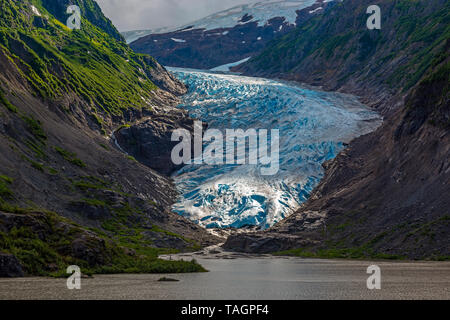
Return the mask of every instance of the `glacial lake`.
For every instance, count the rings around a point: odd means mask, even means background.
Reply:
[[[178,282],[158,282],[163,275],[151,274],[147,275],[132,274],[126,275],[98,275],[91,278],[81,279],[81,290],[67,290],[65,279],[31,278],[9,279],[0,279],[0,299],[44,299],[93,300],[97,299],[188,300],[204,299],[219,300],[243,300],[331,299],[450,299],[450,262],[385,262],[301,259],[297,258],[249,257],[236,255],[223,259],[205,257],[196,259],[210,271],[203,273],[164,275],[178,280]],[[369,276],[366,272],[368,265],[377,264],[381,269],[381,290],[367,290],[366,281]]]

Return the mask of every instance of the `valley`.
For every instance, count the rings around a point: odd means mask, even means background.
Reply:
[[[150,34],[140,31],[130,46],[94,0],[0,0],[0,277],[27,277],[22,279],[0,279],[0,299],[107,299],[393,299],[448,298],[449,262],[450,250],[450,193],[449,2],[444,0],[379,0],[383,18],[381,30],[366,28],[368,0],[321,1],[266,1],[231,8],[182,27]],[[172,161],[177,143],[172,134],[179,129],[207,150],[216,145],[214,152],[197,154],[195,146],[182,156],[194,162]],[[78,265],[84,270],[86,290],[68,293],[63,279],[68,265]],[[366,289],[367,267],[375,262],[383,268],[385,290],[377,292]],[[73,30],[64,24],[68,2],[79,7],[83,26]],[[225,156],[227,131],[244,132],[244,143]],[[249,156],[249,163],[238,163],[240,154],[246,154],[256,140],[275,153],[268,157],[267,149]],[[202,130],[215,130],[210,140],[195,135],[198,122]],[[160,272],[181,281],[158,281]],[[237,163],[214,163],[212,157]],[[269,165],[273,175],[261,174]]]
[[[173,176],[180,195],[178,202],[174,206],[174,211],[207,228],[239,228],[245,226],[254,226],[267,229],[290,215],[308,198],[323,176],[322,164],[334,158],[352,139],[371,132],[381,125],[381,117],[360,103],[355,97],[334,93],[329,93],[291,84],[266,79],[201,71],[170,68],[174,75],[189,87],[188,94],[182,97],[182,102],[178,107],[188,111],[191,117],[204,121],[210,130],[218,130],[222,133],[214,144],[224,142],[218,148],[222,154],[220,164],[207,160],[211,151],[204,155],[204,159],[185,166]],[[277,152],[271,152],[269,159],[263,159],[265,153],[260,148],[254,162],[249,160],[250,153],[258,151],[258,146],[251,142],[260,129],[270,131],[277,130],[279,137]],[[225,153],[231,137],[234,146],[234,135],[236,130],[242,130],[248,143],[236,141],[238,153],[241,149],[243,163],[237,161],[236,155],[231,154],[232,163],[225,162]],[[205,141],[203,149],[207,150],[212,141]],[[271,132],[268,141],[275,138]]]

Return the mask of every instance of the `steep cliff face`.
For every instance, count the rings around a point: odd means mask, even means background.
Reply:
[[[385,123],[374,133],[358,138],[334,160],[325,164],[326,176],[313,193],[309,201],[293,215],[266,232],[229,238],[226,247],[241,251],[260,252],[288,251],[283,253],[302,256],[325,257],[363,257],[431,259],[448,259],[450,254],[449,193],[450,189],[449,64],[450,35],[449,24],[449,3],[445,1],[379,1],[383,16],[383,25],[380,31],[365,31],[365,11],[370,1],[351,1],[345,1],[326,13],[324,17],[305,24],[241,68],[247,73],[298,80],[334,90],[340,90],[360,95],[365,101],[385,115]]]
[[[151,57],[134,53],[125,43],[112,25],[103,15],[94,1],[75,1],[81,8],[83,17],[81,30],[70,30],[65,25],[65,6],[73,1],[22,1],[0,0],[0,252],[16,256],[26,274],[39,274],[60,273],[69,264],[79,264],[85,271],[102,272],[129,272],[185,271],[202,270],[195,264],[175,264],[158,261],[155,256],[161,251],[191,249],[215,241],[205,230],[171,212],[170,208],[176,196],[176,191],[170,179],[137,162],[117,148],[110,134],[119,127],[153,114],[155,108],[159,109],[161,117],[169,116],[178,100],[177,95],[184,93],[187,89]],[[18,261],[8,258],[1,261]]]

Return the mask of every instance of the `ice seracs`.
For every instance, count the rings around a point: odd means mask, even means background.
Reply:
[[[251,225],[267,228],[291,214],[306,200],[323,175],[322,163],[333,158],[354,138],[372,131],[380,125],[381,119],[377,114],[359,103],[355,97],[334,93],[321,92],[267,79],[246,77],[235,75],[169,68],[179,78],[191,89],[180,107],[188,110],[191,116],[208,124],[208,129],[217,129],[224,133],[228,129],[279,130],[279,170],[274,176],[265,176],[260,172],[262,165],[224,165],[192,164],[181,169],[174,178],[180,194],[179,200],[174,207],[175,211],[208,228],[239,227]]]

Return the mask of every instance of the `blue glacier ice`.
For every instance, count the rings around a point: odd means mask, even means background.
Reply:
[[[236,75],[174,68],[169,68],[177,77],[189,86],[189,91],[179,107],[188,110],[191,116],[207,123],[210,129],[220,129],[223,133],[227,129],[280,129],[280,170],[276,176],[262,176],[256,165],[187,165],[173,176],[180,195],[178,201],[172,208],[178,213],[207,228],[241,227],[248,225],[254,225],[266,229],[291,214],[305,201],[323,177],[324,172],[322,166],[325,161],[332,159],[344,148],[344,144],[359,136],[372,132],[381,124],[382,120],[379,115],[360,103],[356,97],[339,93],[328,93],[284,82]]]

